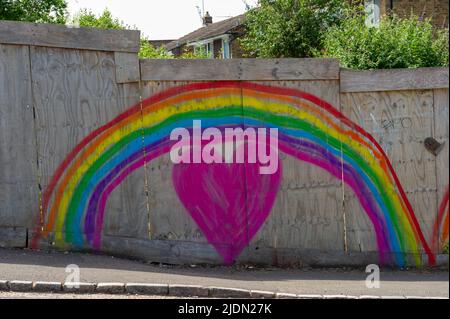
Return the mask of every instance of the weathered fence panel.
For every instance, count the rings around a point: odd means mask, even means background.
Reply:
[[[261,262],[270,256],[274,263],[278,262],[282,263],[299,262],[298,257],[294,254],[290,254],[291,250],[305,251],[314,250],[316,254],[320,252],[343,252],[344,244],[344,230],[342,204],[342,185],[340,180],[332,176],[322,168],[300,161],[294,156],[280,152],[280,163],[281,179],[277,197],[269,216],[261,229],[252,241],[245,259],[253,255],[253,260]],[[335,108],[339,109],[339,82],[336,80],[304,81],[252,81],[251,83],[266,85],[275,90],[262,96],[262,104],[263,112],[260,117],[266,117],[276,107],[280,107],[280,116],[289,115],[281,112],[281,103],[285,103],[299,107],[312,106],[311,102],[299,99],[289,94],[280,96],[277,89],[290,89],[294,92],[307,92],[330,104]],[[247,95],[244,88],[243,97],[243,104],[251,106],[254,98],[249,90]],[[302,257],[304,263],[314,262],[317,257],[312,254],[303,253]],[[289,123],[286,123],[279,128],[289,128]],[[250,192],[256,187],[252,186]]]
[[[1,171],[0,178],[0,245],[10,245],[22,247],[26,247],[26,228],[33,228],[39,221],[39,180],[36,162],[36,146],[33,98],[31,86],[29,49],[25,46],[7,45],[0,44],[0,167]]]
[[[65,176],[75,167],[81,167],[79,172],[88,173],[88,167],[77,159],[85,155],[88,160],[101,165],[98,157],[102,144],[98,143],[90,154],[82,154],[77,157],[71,156],[71,151],[88,135],[113,119],[129,107],[139,102],[139,89],[120,87],[116,84],[114,56],[112,53],[81,50],[73,50],[39,47],[31,47],[31,57],[34,97],[36,110],[38,157],[39,168],[42,179],[41,184],[44,189],[54,186],[55,171]],[[146,196],[144,192],[144,180],[139,176],[132,176],[115,190],[107,204],[107,208],[110,215],[105,227],[105,234],[121,235],[146,236],[145,223],[136,223],[136,215],[146,209]],[[55,238],[61,242],[65,236],[71,236],[68,225],[74,223],[72,227],[77,227],[82,217],[78,211],[74,211],[74,204],[67,195],[74,192],[76,184],[83,181],[81,174],[67,180],[67,190],[61,183],[56,190],[57,196],[50,197],[43,195],[43,209],[48,211],[47,222],[57,227],[43,230],[55,232]],[[64,219],[60,216],[66,209],[72,212],[69,218]],[[60,164],[69,159],[71,164],[61,169]],[[80,192],[76,200],[81,202],[86,195]],[[117,137],[109,136],[113,140]],[[93,186],[88,183],[87,188]],[[62,233],[64,225],[66,230]]]
[[[448,86],[448,70],[435,68],[416,70],[401,70],[360,72],[345,70],[341,72],[341,103],[344,114],[367,130],[379,142],[389,159],[412,206],[423,236],[433,253],[438,253],[443,246],[436,243],[439,232],[435,228],[443,221],[439,221],[439,205],[443,201],[448,184],[448,150],[444,150],[448,142],[448,122],[445,112],[448,112],[448,89],[439,89]],[[366,224],[365,220],[349,226],[349,240],[354,248],[364,251],[368,244],[363,241],[369,237],[360,233]],[[352,195],[346,194],[346,212],[355,220],[363,216],[360,206]],[[427,149],[426,143],[429,138],[435,139],[439,145],[441,142],[444,148],[435,153]],[[372,244],[371,250],[377,249]],[[424,246],[421,251],[425,252]]]
[[[139,60],[136,53],[139,46],[139,32],[106,31],[0,21],[0,206],[0,246],[95,250],[169,263],[241,263],[319,265],[362,265],[380,263],[399,266],[433,264],[448,240],[448,68],[363,71],[340,70],[338,61],[331,59]],[[203,129],[216,127],[222,136],[227,128],[246,130],[246,135],[233,148],[251,147],[251,140],[260,148],[276,140],[279,156],[272,174],[260,174],[258,163],[174,164],[169,154],[175,143],[169,137],[174,128],[193,129],[194,120],[201,120]],[[278,136],[263,141],[250,133],[259,129],[278,128]]]
[[[428,240],[431,239],[431,232],[436,216],[429,212],[437,212],[436,203],[436,168],[435,157],[422,146],[427,137],[433,136],[433,96],[432,91],[397,91],[390,92],[347,93],[342,99],[344,114],[367,130],[380,144],[388,156],[411,203]],[[355,207],[357,216],[362,216],[354,204],[346,202],[346,208]],[[353,214],[352,210],[347,209],[348,214]]]
[[[448,219],[449,201],[449,132],[449,90],[448,89],[441,89],[433,90],[434,98],[434,136],[438,143],[441,143],[443,146],[436,155],[437,196],[438,217],[437,222],[433,226],[434,236],[438,237],[433,239],[433,248],[442,252],[445,242],[448,242],[448,228],[449,223]]]
[[[148,198],[144,166],[141,170],[134,172],[120,183],[118,181],[116,188],[112,190],[111,196],[109,198],[106,205],[107,216],[105,216],[103,230],[106,235],[112,236],[142,238],[148,238]],[[138,106],[141,98],[139,83],[132,84],[119,84],[117,87],[118,100],[117,101],[117,111],[116,115],[123,113],[132,106]],[[119,136],[125,136],[129,134],[129,131],[125,125],[120,131]],[[141,145],[136,151],[139,154],[145,154]],[[115,137],[116,141],[119,142],[119,137]],[[139,130],[143,130],[140,125]]]

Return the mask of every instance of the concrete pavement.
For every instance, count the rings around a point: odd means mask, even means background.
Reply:
[[[415,270],[404,271],[382,270],[380,288],[370,289],[366,288],[365,282],[367,275],[363,270],[309,269],[289,269],[267,268],[263,269],[236,267],[205,267],[201,266],[185,267],[147,264],[136,261],[105,256],[86,254],[0,249],[0,280],[17,280],[63,282],[67,279],[66,266],[72,264],[78,265],[80,269],[80,282],[101,282],[144,283],[180,285],[197,285],[249,289],[297,294],[344,295],[402,296],[449,297],[449,272],[444,270],[421,271]]]

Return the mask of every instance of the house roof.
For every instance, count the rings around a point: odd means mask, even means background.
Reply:
[[[166,49],[170,51],[176,48],[184,45],[188,43],[202,40],[218,36],[229,33],[234,29],[242,25],[245,18],[245,14],[244,14],[218,22],[205,26],[190,33],[184,36],[177,40],[173,41],[166,45]]]
[[[167,45],[169,43],[175,41],[172,39],[168,40],[149,40],[148,42],[153,46],[157,48]]]

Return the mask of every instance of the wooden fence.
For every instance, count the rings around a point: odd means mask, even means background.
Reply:
[[[340,68],[338,61],[331,59],[308,59],[156,60],[138,60],[139,31],[81,29],[52,25],[0,21],[0,246],[93,250],[169,263],[244,263],[318,265],[364,265],[368,263],[381,263],[401,266],[440,263],[444,257],[440,254],[448,240],[449,68],[430,68],[410,70],[353,71]],[[278,173],[263,176],[256,174],[254,164],[174,165],[168,153],[170,129],[176,126],[187,127],[195,118],[221,126],[246,127],[278,127],[280,134],[280,160]]]

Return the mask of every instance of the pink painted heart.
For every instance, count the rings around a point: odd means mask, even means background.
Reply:
[[[274,204],[279,188],[281,177],[281,163],[278,164],[279,169],[273,175],[261,175],[259,171],[260,164],[178,164],[173,167],[173,181],[175,189],[182,203],[210,243],[222,257],[225,264],[232,264],[235,259],[250,242],[266,220]]]

